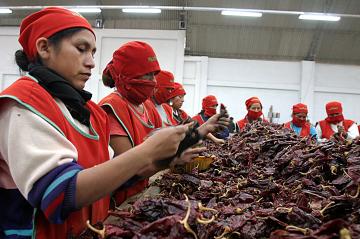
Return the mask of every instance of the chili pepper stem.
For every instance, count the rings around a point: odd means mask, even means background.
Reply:
[[[305,235],[307,235],[310,231],[310,229],[308,228],[302,228],[292,225],[287,225],[285,229],[287,230],[298,231],[304,234]]]
[[[198,238],[195,232],[193,231],[188,223],[189,215],[190,217],[191,207],[191,203],[188,198],[186,194],[184,194],[186,203],[188,204],[188,208],[184,219],[180,221],[181,225],[182,223],[184,227],[187,231],[187,232],[191,233],[194,237],[195,239],[199,239]]]
[[[86,223],[87,227],[92,231],[96,233],[100,236],[101,239],[104,239],[105,237],[105,227],[102,227],[104,228],[100,230],[98,229],[97,229],[91,225],[89,220],[87,220]]]
[[[354,196],[350,195],[348,196],[352,198],[353,198],[353,199],[358,197],[360,193],[360,184],[358,184],[357,191],[355,195]]]
[[[223,233],[219,236],[218,237],[214,237],[214,239],[221,239],[227,234],[231,231],[230,227],[226,226],[225,225]]]
[[[324,215],[323,214],[325,210],[331,206],[331,205],[335,203],[333,201],[329,203],[321,210],[320,209],[320,213],[323,217]]]

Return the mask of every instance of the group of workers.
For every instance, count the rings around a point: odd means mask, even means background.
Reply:
[[[335,101],[327,103],[325,107],[326,109],[327,117],[313,125],[309,121],[307,117],[308,115],[308,109],[307,105],[300,103],[293,105],[291,114],[292,120],[283,124],[285,128],[288,128],[294,131],[294,133],[302,137],[311,137],[315,138],[319,141],[323,141],[331,139],[331,137],[336,136],[345,139],[353,139],[359,136],[360,128],[354,121],[344,118],[343,114],[342,103]],[[240,131],[244,130],[246,124],[256,121],[267,122],[262,112],[263,107],[258,97],[252,97],[246,101],[245,103],[248,113],[244,118],[233,124],[233,117],[230,117],[231,122],[229,127],[231,132]]]
[[[94,58],[96,37],[91,25],[80,15],[69,10],[50,6],[30,15],[21,22],[19,41],[23,49],[15,52],[16,63],[27,74],[0,93],[0,212],[0,238],[66,238],[78,235],[85,229],[87,219],[92,223],[104,220],[110,207],[110,194],[116,206],[148,185],[148,178],[160,170],[189,162],[206,149],[202,147],[190,147],[178,155],[179,145],[185,140],[188,132],[196,126],[199,139],[206,138],[221,144],[229,135],[229,121],[226,109],[217,113],[218,100],[211,94],[203,99],[201,112],[192,118],[181,108],[186,94],[182,85],[176,82],[172,73],[161,69],[152,47],[146,43],[138,41],[129,42],[119,47],[113,54],[112,58],[103,71],[103,84],[115,90],[96,104],[91,101],[91,94],[83,89],[94,67]],[[341,103],[331,102],[326,105],[328,117],[314,128],[307,120],[307,105],[299,104],[293,106],[292,121],[283,125],[302,137],[309,136],[330,139],[335,132],[345,138],[355,138],[360,134],[354,121],[343,119]],[[246,100],[247,115],[236,123],[238,130],[244,130],[246,124],[256,121],[265,121],[260,100],[256,96]]]
[[[91,101],[91,93],[84,90],[85,84],[91,76],[96,48],[96,35],[87,20],[77,13],[64,8],[48,7],[23,18],[20,28],[19,42],[23,49],[15,52],[15,62],[26,74],[0,93],[0,238],[34,238],[59,239],[76,237],[86,229],[87,221],[92,224],[105,220],[111,207],[118,205],[130,196],[143,190],[147,185],[149,177],[161,170],[190,162],[206,149],[195,144],[210,134],[228,127],[229,121],[227,113],[212,115],[204,124],[197,126],[192,122],[188,123],[187,116],[180,108],[185,94],[181,85],[174,83],[173,73],[161,70],[156,55],[151,46],[143,42],[133,41],[119,47],[104,70],[102,79],[105,85],[114,88],[114,92],[108,95],[97,104]],[[175,110],[170,106],[163,103],[170,100]],[[111,200],[116,205],[110,205]]]

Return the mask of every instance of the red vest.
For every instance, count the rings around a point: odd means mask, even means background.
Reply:
[[[331,127],[331,125],[325,120],[321,120],[323,121],[319,121],[320,129],[321,127],[322,135],[318,137],[320,138],[323,138],[330,139],[334,132]],[[354,125],[354,121],[345,119],[343,122],[343,125],[344,127],[346,133],[350,127],[351,127],[353,123]]]
[[[244,117],[246,118],[240,120],[236,123],[239,129],[239,131],[243,130],[243,129],[249,122],[247,117]],[[262,120],[262,122],[268,122],[265,118],[261,118]]]
[[[2,92],[0,101],[2,103],[14,97],[22,103],[32,107],[48,119],[46,121],[53,123],[76,148],[78,152],[78,164],[85,168],[89,168],[109,160],[108,143],[109,145],[109,127],[106,114],[103,110],[94,103],[90,101],[86,104],[91,113],[90,121],[93,128],[99,137],[90,138],[82,134],[73,127],[71,123],[67,120],[51,95],[36,82],[28,77],[22,77],[9,87]],[[53,224],[49,222],[42,211],[38,210],[35,221],[36,238],[67,238],[70,234],[77,235],[83,231],[86,227],[86,220],[90,219],[92,224],[101,221],[106,218],[109,207],[109,197],[107,196],[95,202],[89,206],[83,208],[70,214],[63,224]]]
[[[167,122],[162,122],[166,125],[164,126],[174,126],[178,125],[178,123],[173,117],[173,108],[167,104],[165,103],[161,105],[161,108],[162,106],[167,116]]]
[[[199,126],[205,123],[205,121],[201,115],[202,114],[198,114],[193,117],[191,118],[194,120],[198,122]]]
[[[302,137],[306,137],[310,135],[310,129],[311,127],[310,123],[306,122],[304,126],[301,129],[300,135],[298,136]],[[292,123],[291,121],[286,123],[285,122],[284,127],[287,128],[292,129]]]
[[[127,100],[122,97],[118,92],[113,92],[100,101],[99,104],[102,108],[109,107],[115,115],[118,120],[120,125],[124,128],[133,147],[140,144],[145,140],[146,136],[156,128],[161,128],[162,122],[160,117],[157,111],[152,102],[148,100],[144,102],[144,108],[148,115],[149,120],[148,124],[144,124],[138,117],[129,104]],[[120,204],[128,198],[142,191],[148,184],[148,179],[140,181],[131,187],[123,190],[118,190],[115,195],[116,203]]]
[[[180,119],[179,118],[175,118],[174,115],[173,113],[172,119],[177,123],[175,124],[177,125],[181,124],[190,118],[186,112],[180,109],[179,108],[178,112]]]
[[[360,135],[360,125],[358,125],[358,130]]]

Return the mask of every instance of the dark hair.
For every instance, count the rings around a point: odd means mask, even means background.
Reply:
[[[115,87],[115,82],[112,78],[112,77],[106,74],[102,74],[102,80],[104,85],[108,87],[113,88]]]
[[[54,46],[57,50],[60,45],[61,40],[72,36],[76,33],[84,29],[85,28],[81,28],[77,27],[78,28],[70,28],[56,33],[50,37],[48,39],[50,44]],[[15,60],[20,69],[24,71],[29,71],[29,64],[31,63],[23,50],[17,50],[15,53]],[[41,64],[41,61],[37,56],[37,59],[34,61]]]

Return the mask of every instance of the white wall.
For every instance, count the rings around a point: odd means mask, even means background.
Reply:
[[[243,117],[246,113],[245,100],[252,96],[258,96],[263,103],[264,108],[264,112],[266,116],[271,105],[273,106],[273,112],[280,112],[280,118],[277,122],[282,123],[291,119],[291,111],[292,105],[301,102],[307,104],[309,108],[309,118],[313,123],[325,117],[325,105],[328,101],[337,100],[341,101],[343,105],[345,117],[360,122],[360,108],[357,104],[360,100],[360,67],[328,64],[320,64],[308,61],[295,62],[270,61],[229,59],[215,58],[208,58],[207,65],[202,67],[207,69],[205,81],[200,75],[198,79],[192,79],[188,85],[185,84],[185,88],[190,92],[190,97],[186,96],[185,100],[184,109],[190,113],[194,112],[201,107],[201,99],[196,102],[194,95],[199,94],[201,98],[209,94],[215,94],[219,101],[227,105],[230,114],[237,120]],[[193,57],[185,57],[184,73],[184,77],[191,72],[197,72],[196,67],[191,61]],[[196,93],[194,82],[200,82],[201,88],[204,89],[201,93]]]

